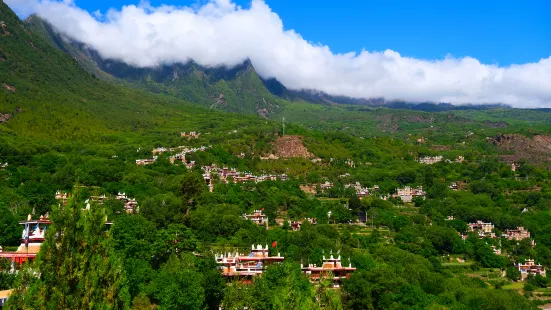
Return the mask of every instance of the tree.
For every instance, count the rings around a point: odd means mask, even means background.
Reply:
[[[427,197],[433,199],[442,199],[446,197],[450,191],[446,183],[440,182],[434,182],[432,186],[428,188],[427,193]]]
[[[54,207],[50,217],[52,224],[48,227],[45,238],[34,266],[40,274],[40,278],[31,283],[27,280],[29,272],[21,272],[14,298],[10,298],[7,304],[7,309],[83,309],[87,308],[106,309],[128,309],[130,300],[125,275],[119,257],[114,250],[112,245],[111,234],[107,231],[105,210],[99,206],[93,205],[89,211],[82,211],[82,207],[78,203],[78,192],[66,206]]]
[[[9,272],[11,268],[11,265],[9,260],[2,259],[1,261],[0,259],[0,290],[6,290],[11,288],[14,283],[16,278],[14,273]]]
[[[449,254],[454,253],[454,246],[459,242],[461,242],[461,238],[454,229],[447,227],[438,226],[434,225],[427,229],[427,237],[432,243],[435,249],[441,253],[445,253]]]
[[[513,281],[517,281],[520,279],[521,275],[521,273],[516,266],[511,266],[507,268],[506,272],[506,276],[509,280]]]
[[[182,180],[180,189],[180,193],[184,200],[189,206],[193,202],[194,198],[198,197],[203,191],[205,187],[205,182],[203,178],[200,174],[196,173],[189,173],[184,176]]]
[[[353,219],[353,217],[349,210],[346,207],[339,203],[335,203],[331,205],[330,204],[329,209],[332,211],[331,216],[329,220],[330,222],[341,223],[347,223]]]
[[[148,221],[140,215],[124,215],[117,218],[113,227],[110,232],[114,240],[114,247],[118,254],[124,258],[123,264],[128,281],[128,286],[131,297],[135,297],[139,292],[143,291],[145,286],[149,283],[154,273],[151,264],[155,246],[157,231],[154,223]]]
[[[238,281],[235,281],[226,287],[224,293],[224,298],[222,302],[223,308],[226,309],[242,310],[250,308],[251,300],[251,287],[248,285]]]
[[[197,267],[199,272],[203,275],[202,280],[202,285],[205,291],[205,305],[208,309],[215,310],[219,309],[220,303],[224,297],[225,281],[218,269],[218,266],[215,259],[212,255],[206,255],[205,257],[198,260]]]
[[[140,214],[144,216],[147,219],[155,223],[159,227],[164,227],[171,223],[183,223],[187,207],[182,200],[182,198],[177,196],[173,193],[168,193],[166,194],[160,194],[144,200],[142,206],[140,206]]]
[[[407,170],[400,173],[396,176],[396,181],[402,185],[405,185],[413,183],[416,179],[417,177],[417,173],[413,170]]]
[[[189,309],[203,309],[203,304],[205,300],[205,291],[201,284],[202,280],[202,274],[196,271],[193,257],[187,256],[181,259],[172,254],[167,263],[162,266],[152,285],[154,289],[154,294],[155,298],[159,303],[162,309],[172,310]]]
[[[157,267],[162,263],[166,262],[172,254],[173,255],[179,256],[197,249],[199,244],[192,231],[183,225],[179,224],[170,224],[167,229],[159,230],[156,235],[155,240],[150,246],[153,251],[153,264]]]
[[[484,193],[488,194],[492,197],[498,193],[498,191],[493,184],[487,181],[473,181],[470,185],[469,187],[474,194],[479,194]]]
[[[343,289],[345,293],[345,302],[346,308],[351,309],[374,309],[373,303],[373,299],[372,295],[373,293],[371,288],[372,284],[368,279],[367,273],[361,271],[360,272],[356,272],[348,279],[344,281],[344,285]]]
[[[333,285],[333,276],[332,272],[327,274],[323,274],[319,277],[318,282],[315,287],[316,299],[321,309],[335,309],[342,310],[343,308],[341,298],[339,291],[332,289]]]
[[[22,230],[20,225],[18,224],[17,220],[13,214],[8,208],[4,206],[0,206],[0,245],[16,245],[20,243],[21,233]]]
[[[260,278],[256,278],[253,283],[250,309],[316,309],[315,292],[307,277],[303,275],[299,265],[295,263],[286,263],[275,265],[270,265]]]
[[[355,194],[354,194],[350,196],[349,201],[349,208],[353,210],[358,210],[362,208],[362,203],[358,196]]]
[[[145,293],[141,293],[135,297],[132,302],[132,310],[151,310],[152,305],[149,298]]]
[[[117,252],[118,252],[126,258],[139,258],[149,260],[148,258],[152,256],[152,249],[151,244],[156,241],[156,234],[157,230],[154,223],[147,220],[141,216],[134,216],[124,215],[116,219],[114,227],[111,230],[111,235],[113,236],[114,246]]]

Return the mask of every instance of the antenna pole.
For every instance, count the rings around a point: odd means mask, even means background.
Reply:
[[[284,137],[285,133],[285,117],[283,117],[282,120],[282,126],[283,132],[282,132]]]

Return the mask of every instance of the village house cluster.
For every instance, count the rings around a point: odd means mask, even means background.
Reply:
[[[115,200],[117,200],[123,202],[125,206],[125,212],[128,213],[134,213],[134,212],[138,213],[139,211],[139,207],[136,200],[132,198],[128,198],[126,194],[124,193],[121,194],[120,192],[115,196]],[[108,199],[112,199],[109,197],[104,194],[105,195],[97,196],[90,196],[90,198],[85,201],[86,206],[86,210],[90,210],[90,202],[93,202],[98,204],[99,205],[103,205],[104,201]]]
[[[138,166],[142,166],[149,165],[155,163],[158,157],[156,156],[151,157],[153,158],[143,159],[137,159],[136,161],[136,165]]]
[[[333,187],[333,183],[332,183],[328,181],[325,182],[320,184],[319,185],[319,186],[322,192],[325,192]]]
[[[379,190],[379,186],[375,185],[370,188],[366,187],[362,187],[360,183],[356,181],[356,183],[345,184],[344,187],[345,189],[351,188],[355,190],[356,194],[360,199],[366,196],[371,195],[369,194]],[[333,188],[334,184],[332,182],[326,181],[324,183],[316,184],[305,185],[301,185],[302,190],[308,193],[316,193],[316,189],[319,188],[324,193]],[[338,176],[342,178],[346,177],[350,177],[350,174],[346,173],[348,174]]]
[[[357,182],[353,184],[347,184],[343,187],[347,188],[351,188],[355,190],[357,197],[361,199],[362,198],[369,195],[370,193],[371,192],[378,191],[379,187],[380,186],[376,185],[372,188],[362,187],[360,183],[358,182]]]
[[[180,133],[180,135],[182,138],[195,139],[199,138],[201,134],[194,131],[190,131],[189,133],[183,132]]]
[[[268,229],[269,219],[263,212],[263,209],[259,210],[255,210],[249,214],[243,214],[243,219],[252,221],[254,223],[259,226],[264,226]],[[312,225],[317,225],[317,218],[306,218],[302,221],[286,220],[275,220],[281,226],[287,221],[293,232],[294,231],[299,231],[301,228],[304,221],[306,221]]]
[[[431,165],[442,161],[443,160],[443,156],[435,156],[433,157],[427,156],[419,159],[419,162],[422,164],[427,164]]]
[[[488,237],[491,238],[496,238],[496,234],[492,231],[494,230],[494,225],[490,222],[484,222],[479,220],[474,223],[469,223],[468,226],[468,232],[476,232],[480,238]]]
[[[174,148],[166,148],[162,147],[153,149],[152,152],[153,157],[146,159],[136,159],[136,165],[143,166],[155,163],[159,155],[166,152],[178,152],[178,153],[169,157],[170,164],[175,164],[175,162],[183,162],[189,170],[195,165],[195,162],[186,159],[186,155],[195,153],[201,151],[205,151],[213,146],[204,146],[193,148],[181,146]]]
[[[227,184],[231,182],[236,183],[240,183],[253,182],[257,183],[265,181],[277,181],[275,180],[287,181],[289,177],[285,174],[277,175],[269,175],[263,174],[259,176],[254,175],[250,172],[240,172],[233,168],[223,167],[219,167],[214,164],[209,166],[203,166],[203,177],[207,186],[211,192],[213,189],[213,181],[216,176],[221,181]]]
[[[124,193],[120,194],[122,193],[119,192],[116,197],[117,200],[122,201],[125,205],[125,212],[128,213],[135,213],[133,212],[139,213],[139,207],[136,200],[134,198],[130,198]]]
[[[432,165],[443,161],[443,156],[432,156],[434,157],[428,156],[426,156],[419,159],[419,163],[424,164]],[[462,156],[458,156],[454,162],[457,163],[461,163],[464,161],[464,157]],[[446,160],[446,162],[451,163],[453,162],[450,160]]]
[[[130,213],[139,212],[139,207],[137,202],[134,198],[130,198],[124,193],[119,193],[113,198],[124,203],[125,212]],[[100,196],[90,196],[85,202],[86,206],[85,209],[89,211],[91,202],[96,203],[99,205],[103,205],[104,201],[112,198],[104,194]],[[55,197],[59,201],[64,205],[66,205],[68,201],[69,195],[67,192],[62,192],[58,190]]]
[[[498,238],[494,232],[494,225],[490,222],[484,222],[479,220],[475,222],[468,224],[468,232],[475,232],[479,238],[483,238],[487,237],[493,239]],[[515,229],[506,229],[500,237],[510,240],[514,240],[518,241],[531,238],[530,232],[523,227],[518,227]],[[531,245],[534,246],[536,245],[535,241],[531,239]],[[451,220],[455,219],[452,215],[446,220]],[[467,236],[465,235],[461,237],[466,240]]]
[[[184,163],[187,168],[190,169],[194,166],[195,166],[195,161],[191,161],[186,159],[186,155],[188,154],[192,154],[200,151],[203,152],[207,149],[212,148],[212,146],[200,146],[202,147],[194,148],[183,148],[182,151],[174,155],[169,157],[170,164],[174,164],[176,161]]]
[[[262,275],[268,265],[275,263],[281,263],[286,259],[278,253],[277,256],[270,256],[268,245],[263,246],[259,244],[251,246],[251,252],[247,255],[237,253],[239,252],[229,253],[215,253],[215,259],[219,270],[225,278],[238,279],[245,283],[251,283],[253,277]],[[330,277],[333,283],[332,288],[339,288],[342,280],[348,277],[357,269],[351,266],[350,261],[348,267],[342,265],[340,254],[336,259],[331,252],[330,256],[327,258],[323,256],[321,267],[311,263],[307,266],[301,265],[301,269],[310,279],[311,283],[318,283],[324,277]],[[271,247],[275,247],[278,243],[274,242]]]
[[[394,198],[399,198],[402,202],[407,203],[408,203],[412,202],[414,198],[418,197],[422,197],[423,199],[426,195],[426,192],[424,192],[422,186],[416,187],[418,188],[413,188],[409,186],[405,186],[404,188],[400,188],[396,189],[396,194],[393,195]]]
[[[426,193],[421,186],[415,188],[408,186],[403,187],[405,188],[397,188],[395,194],[392,195],[393,198],[398,199],[405,203],[411,203],[415,197],[420,197],[425,198]],[[358,198],[362,198],[373,194],[379,192],[380,188],[377,184],[372,187],[362,187],[359,182],[354,182],[356,183],[345,184],[343,188],[350,189],[354,189]],[[315,189],[319,186],[319,189],[324,193],[333,188],[334,184],[328,181],[327,181],[318,185],[315,184],[311,185],[301,185],[302,190],[308,193],[315,193]],[[385,195],[378,195],[378,198],[386,200],[391,196]]]
[[[298,231],[301,229],[303,221],[295,221],[289,220],[288,222],[293,232],[294,231]],[[305,221],[312,225],[316,225],[317,223],[317,219],[315,218],[306,218]]]
[[[521,280],[524,281],[527,277],[531,275],[533,276],[538,275],[546,277],[546,271],[542,265],[536,264],[533,259],[527,259],[524,264],[521,263],[515,264],[521,274]],[[468,224],[468,232],[476,232],[479,238],[489,237],[487,238],[496,238],[494,231],[494,225],[490,222],[484,222],[479,220]],[[520,241],[531,237],[530,232],[523,227],[518,227],[515,229],[508,229],[503,233],[501,237],[510,240]],[[494,245],[490,245],[491,248],[494,254],[501,255],[502,251]],[[455,220],[454,216],[448,216],[446,220]],[[534,240],[532,240],[532,246],[536,246]],[[466,240],[467,236],[462,235],[462,238]]]

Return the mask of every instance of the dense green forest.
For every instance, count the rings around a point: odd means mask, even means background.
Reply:
[[[545,267],[551,266],[551,194],[550,173],[544,138],[549,132],[549,112],[505,108],[427,112],[343,105],[324,105],[278,99],[267,119],[254,115],[223,112],[205,106],[211,94],[179,86],[159,91],[99,78],[82,68],[80,63],[23,22],[2,1],[0,13],[0,85],[0,243],[7,252],[21,244],[21,220],[49,213],[52,222],[36,261],[20,267],[16,278],[7,262],[0,262],[0,290],[14,289],[6,309],[337,309],[532,309],[549,302],[551,282],[540,276],[530,276],[523,282],[515,265],[531,258]],[[284,264],[273,264],[249,284],[222,277],[213,255],[219,252],[250,249],[252,244],[270,244],[269,254],[285,256]],[[321,264],[324,256],[332,250],[357,269],[337,290],[326,281],[313,284],[300,268],[301,264]],[[215,180],[212,193],[205,184],[201,167],[214,164],[256,174],[287,174],[290,179],[236,184]],[[191,169],[169,162],[170,152],[161,154],[152,165],[136,166],[136,159],[151,158],[154,147],[213,147],[190,155],[196,165]],[[286,119],[285,135],[298,137],[312,156],[260,160],[260,156],[278,153],[278,139],[283,135],[282,116]],[[93,202],[89,211],[82,210],[90,196],[114,197],[120,191],[137,200],[140,212],[127,214],[121,201],[109,198],[101,205]],[[404,186],[422,186],[427,196],[405,203],[391,195]],[[494,223],[496,238],[483,237],[468,231],[468,224],[479,220]],[[262,209],[269,219],[268,229],[243,219],[243,214]],[[502,233],[520,226],[527,228],[532,238],[516,241],[501,237]],[[371,188],[370,194],[360,199],[349,183]],[[443,156],[443,160],[432,165],[421,164],[418,159],[426,156]],[[58,190],[71,193],[66,206],[54,198]],[[180,132],[201,132],[199,139],[182,138]],[[299,231],[292,231],[288,221],[305,221]],[[243,112],[262,99],[250,95]],[[256,75],[240,77],[260,88]],[[242,86],[219,82],[231,92]],[[325,191],[319,186],[327,181],[333,185]],[[306,185],[315,187],[313,193],[300,189]],[[509,156],[519,165],[512,172]],[[317,218],[317,225],[310,224],[305,218]],[[186,94],[170,94],[176,88]],[[240,101],[238,93],[229,101]]]

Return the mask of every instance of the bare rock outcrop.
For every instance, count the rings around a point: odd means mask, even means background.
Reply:
[[[2,86],[8,90],[12,92],[16,92],[16,88],[13,86],[9,85],[5,83],[3,83]]]
[[[4,21],[0,21],[0,28],[2,31],[2,36],[8,36],[12,34],[7,30],[7,28],[6,23]]]
[[[311,158],[315,156],[304,146],[301,136],[291,135],[279,137],[274,144],[276,152],[276,156],[280,158]]]
[[[507,155],[503,156],[504,160],[509,161],[515,161],[519,159],[526,159],[532,162],[542,162],[551,161],[551,137],[542,135],[537,135],[531,138],[529,137],[517,134],[503,134],[490,139],[493,144],[504,150],[511,151],[515,153],[514,155]]]
[[[8,113],[4,114],[0,113],[0,123],[6,123],[9,119],[13,117],[13,115]]]

